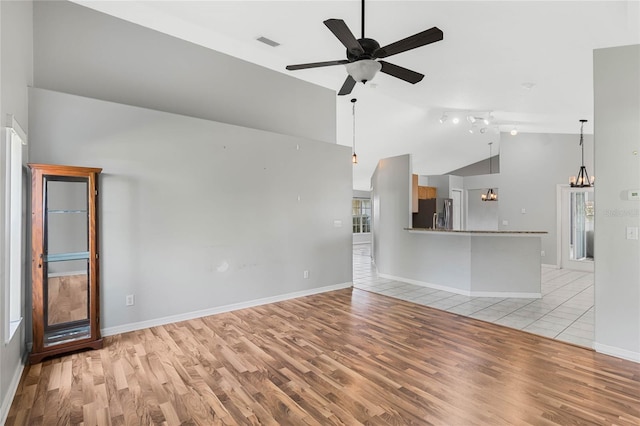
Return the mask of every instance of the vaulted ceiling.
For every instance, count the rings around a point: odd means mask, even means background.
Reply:
[[[368,0],[366,4],[365,35],[385,45],[434,26],[444,31],[445,40],[390,57],[386,61],[426,74],[421,82],[413,85],[381,73],[365,85],[358,84],[349,96],[337,97],[337,142],[351,147],[353,140],[352,98],[357,98],[355,140],[359,163],[354,166],[354,189],[369,189],[369,180],[379,158],[412,153],[414,171],[421,174],[441,174],[487,158],[489,142],[493,142],[494,155],[514,127],[520,132],[551,133],[579,133],[579,119],[589,119],[585,134],[593,131],[592,49],[640,43],[640,1],[393,1]],[[285,65],[345,58],[345,48],[322,23],[329,18],[343,19],[358,39],[361,35],[361,1],[75,1],[86,6],[338,91],[346,76],[345,67],[339,66],[286,72]],[[493,122],[481,133],[482,126],[473,126],[464,118],[468,115],[488,115],[493,115]],[[272,48],[256,40],[262,36],[281,44]],[[462,117],[458,126],[452,123],[455,113]],[[446,112],[450,118],[442,124],[438,120]]]

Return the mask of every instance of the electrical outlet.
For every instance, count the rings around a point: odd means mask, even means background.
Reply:
[[[125,302],[126,306],[133,306],[135,303],[135,299],[133,294],[126,296],[126,300]]]
[[[545,257],[545,252],[543,249],[541,252],[541,257]]]
[[[309,277],[309,272],[310,271],[306,270],[304,271],[303,272],[303,278],[308,279]]]

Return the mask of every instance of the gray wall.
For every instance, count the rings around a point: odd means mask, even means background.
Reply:
[[[472,176],[479,175],[488,174],[490,169],[494,173],[500,173],[500,155],[496,155],[488,159],[482,160],[459,169],[457,169],[446,174],[452,175],[461,176]]]
[[[467,229],[472,230],[499,230],[499,225],[498,221],[499,215],[500,191],[494,188],[494,192],[498,195],[498,201],[488,202],[482,201],[481,196],[486,193],[488,189],[475,189],[467,191]]]
[[[373,247],[372,254],[378,270],[389,273],[391,267],[400,263],[403,257],[403,251],[398,249],[403,246],[404,236],[401,229],[410,227],[411,219],[411,155],[403,155],[380,160],[372,176],[371,182],[372,214],[373,218],[372,227],[372,239]]]
[[[557,261],[557,184],[568,185],[569,176],[577,174],[580,166],[579,134],[534,134],[520,133],[516,136],[504,135],[501,140],[501,161],[499,211],[499,225],[501,230],[524,230],[545,231],[549,233],[542,237],[543,263],[555,265]],[[584,137],[585,149],[585,164],[589,173],[598,176],[598,172],[593,169],[593,136],[586,133]],[[593,129],[593,123],[589,123],[585,130]],[[576,129],[579,133],[580,123],[576,120]],[[502,224],[506,220],[508,225]]]
[[[595,141],[596,169],[595,203],[596,207],[595,222],[595,348],[599,351],[640,361],[640,241],[626,239],[626,227],[640,227],[640,202],[628,200],[627,191],[640,188],[640,45],[594,50]]]
[[[547,231],[549,233],[543,236],[541,250],[545,252],[542,263],[552,265],[558,265],[557,255],[557,191],[558,185],[568,186],[569,176],[577,174],[580,164],[579,134],[534,134],[520,133],[514,137],[508,134],[501,135],[500,159],[501,165],[500,173],[464,177],[464,187],[467,192],[467,209],[466,228],[471,229],[479,225],[483,229]],[[585,164],[589,173],[597,176],[593,161],[593,135],[585,133]],[[478,205],[477,198],[490,187],[500,194],[498,201],[491,206]],[[590,132],[594,123],[588,123],[584,132]],[[576,120],[576,129],[578,133],[580,124]]]
[[[380,160],[371,181],[374,216],[373,225],[373,256],[378,272],[387,277],[445,288],[450,291],[465,291],[523,293],[539,293],[540,279],[539,237],[505,237],[473,236],[447,233],[411,232],[404,229],[409,227],[411,210],[411,155],[404,155]],[[506,271],[520,270],[527,279],[515,282],[510,279],[496,281],[496,277],[486,279],[487,265]],[[514,256],[513,247],[525,250]],[[444,261],[447,265],[446,269],[442,267]]]
[[[336,111],[335,92],[300,80],[110,16],[69,2],[43,1],[34,4],[34,75],[36,87],[170,112],[248,127],[335,143],[336,139]]]
[[[102,327],[111,330],[129,329],[181,315],[298,292],[306,292],[351,282],[351,175],[350,148],[231,125],[33,88],[30,99],[31,131],[30,155],[33,162],[60,163],[104,168],[100,183],[100,226]],[[135,293],[136,306],[125,307],[125,297]],[[305,270],[311,271],[307,280],[302,277]],[[335,227],[336,219],[344,225]]]
[[[3,128],[6,124],[6,114],[13,114],[25,131],[29,123],[27,97],[27,86],[32,85],[32,3],[26,2],[0,1],[0,118]],[[0,366],[0,424],[6,416],[22,370],[22,359],[26,356],[25,333],[26,326],[24,321],[12,340],[6,344],[4,332],[8,313],[6,312],[5,297],[8,284],[5,273],[3,248],[0,258],[0,301]],[[4,166],[0,175],[0,241],[5,242],[4,226],[5,198]],[[30,310],[23,306],[23,316],[29,316]],[[23,156],[26,161],[26,148]],[[4,142],[4,128],[2,132]]]

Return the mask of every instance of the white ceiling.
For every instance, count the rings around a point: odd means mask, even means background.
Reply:
[[[493,153],[497,153],[501,139],[512,137],[507,132],[516,127],[521,132],[579,133],[579,119],[588,118],[585,134],[593,131],[592,49],[640,43],[640,1],[390,1],[368,0],[366,4],[365,35],[378,41],[382,46],[437,25],[444,33],[445,40],[387,58],[386,61],[426,74],[423,82],[413,85],[380,73],[367,85],[358,84],[350,96],[337,97],[337,142],[351,147],[353,140],[351,98],[356,97],[356,150],[360,163],[354,167],[354,189],[369,189],[370,176],[380,158],[412,153],[414,173],[441,174],[487,158],[489,153],[488,142],[494,142]],[[360,1],[76,1],[86,6],[338,91],[346,76],[346,70],[340,66],[286,72],[285,65],[345,58],[345,48],[321,22],[329,18],[343,19],[357,38],[361,38]],[[484,133],[468,134],[469,125],[464,119],[455,127],[450,120],[441,125],[438,120],[444,111],[491,112],[497,125]],[[272,48],[255,40],[261,36],[280,42],[280,46]],[[524,87],[523,83],[534,83],[533,88]]]

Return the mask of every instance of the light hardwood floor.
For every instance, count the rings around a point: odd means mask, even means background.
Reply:
[[[494,425],[601,424],[640,425],[640,364],[599,354],[583,348],[509,328],[356,289],[346,289],[108,337],[102,350],[78,353],[26,367],[9,415],[7,425],[38,424],[52,425],[245,424],[389,424]]]
[[[87,275],[66,275],[68,276],[51,277],[47,280],[48,284],[48,324],[57,324],[86,319],[88,318],[88,296]]]

